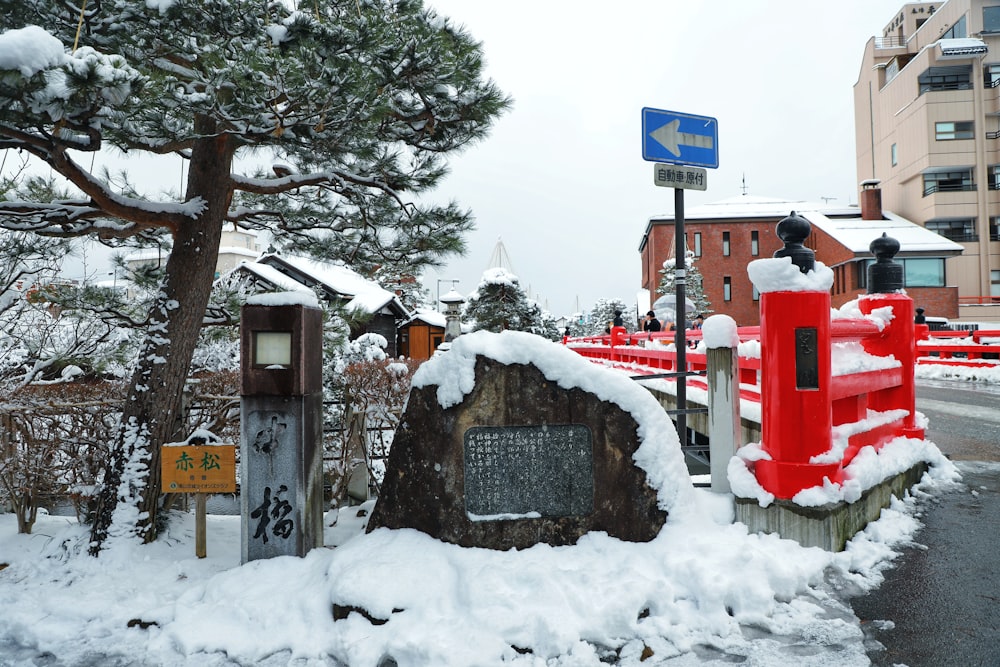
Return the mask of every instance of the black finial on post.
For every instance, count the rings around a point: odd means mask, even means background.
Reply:
[[[809,235],[811,231],[811,225],[807,220],[792,211],[789,216],[779,221],[776,227],[776,234],[784,243],[784,247],[774,253],[774,258],[790,257],[793,264],[797,266],[802,274],[814,269],[815,253],[810,249],[803,246],[803,242]]]
[[[876,258],[876,262],[868,266],[868,294],[885,294],[897,292],[903,289],[903,266],[893,260],[900,248],[900,242],[884,233],[870,244],[869,250]]]

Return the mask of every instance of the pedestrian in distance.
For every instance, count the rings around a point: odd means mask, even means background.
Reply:
[[[700,330],[702,328],[704,320],[703,315],[699,314],[695,316],[692,324],[692,328]]]
[[[644,318],[643,327],[643,331],[648,332],[659,332],[662,328],[660,321],[657,319],[654,310],[649,310]]]

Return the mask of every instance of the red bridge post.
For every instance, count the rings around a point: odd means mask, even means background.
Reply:
[[[800,490],[822,484],[824,476],[832,482],[841,482],[841,463],[809,463],[812,457],[828,452],[832,446],[830,293],[818,291],[771,291],[762,293],[760,302],[762,447],[772,458],[754,462],[755,476],[763,488],[778,498],[790,499]],[[786,245],[774,257],[789,257],[804,275],[814,268],[814,253],[801,245],[811,230],[809,222],[793,213],[778,223],[777,233]]]
[[[772,459],[756,461],[754,470],[759,483],[778,498],[790,498],[802,489],[822,484],[825,476],[833,482],[840,482],[840,463],[812,464],[810,458],[829,451],[832,445],[830,296],[828,292],[797,291],[761,293],[761,412],[762,446]]]
[[[862,344],[865,350],[871,354],[881,356],[894,356],[902,365],[902,380],[899,386],[870,394],[867,407],[879,411],[906,409],[907,415],[903,421],[903,436],[923,439],[924,431],[915,424],[915,388],[914,367],[917,355],[916,342],[915,308],[912,299],[903,292],[903,266],[892,260],[900,248],[899,242],[883,233],[882,237],[875,239],[869,248],[877,260],[868,270],[869,294],[859,298],[859,308],[863,314],[868,315],[881,308],[892,307],[892,316],[879,337],[863,339]]]

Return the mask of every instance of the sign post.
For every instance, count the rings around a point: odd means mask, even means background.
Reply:
[[[161,488],[170,493],[193,493],[195,497],[195,545],[196,557],[205,558],[207,554],[206,539],[206,500],[209,493],[236,493],[235,444],[223,444],[218,437],[208,431],[197,431],[184,442],[165,444],[162,453],[161,478]]]
[[[716,118],[643,107],[642,112],[642,155],[644,160],[660,163],[654,169],[654,185],[674,188],[675,202],[675,302],[678,312],[675,336],[677,383],[677,401],[676,424],[682,447],[687,446],[686,357],[686,269],[684,215],[684,189],[706,190],[707,184],[706,171],[700,167],[718,168],[718,123]]]

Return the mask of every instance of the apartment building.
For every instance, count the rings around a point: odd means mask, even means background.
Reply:
[[[878,35],[868,40],[854,92],[858,181],[879,180],[885,207],[962,246],[962,254],[947,261],[946,282],[959,288],[959,319],[970,321],[1000,321],[1000,0],[950,0],[904,4]]]

